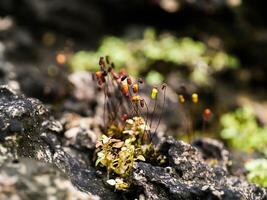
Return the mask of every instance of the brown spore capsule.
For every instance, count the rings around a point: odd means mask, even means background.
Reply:
[[[121,118],[124,123],[128,118],[128,115],[126,114],[124,114]]]
[[[99,61],[99,65],[102,67],[105,67],[105,64],[104,57],[100,57]]]
[[[98,80],[98,85],[101,86],[102,86],[103,83],[101,79]]]
[[[134,85],[133,83],[132,89],[134,93],[137,93],[139,91],[139,87],[137,83],[135,83]]]
[[[124,75],[121,77],[121,81],[124,81],[127,77],[127,75]]]
[[[126,83],[122,84],[121,89],[122,93],[125,95],[127,95],[129,93],[129,89],[128,84],[124,84]]]
[[[111,72],[112,71],[112,67],[108,67],[108,70],[106,71]]]
[[[99,79],[101,79],[102,75],[102,71],[98,71],[96,72],[95,73],[96,77]]]
[[[203,118],[205,121],[209,121],[211,119],[212,115],[212,111],[208,108],[206,108],[203,112]]]
[[[106,81],[106,80],[104,76],[101,76],[101,80],[104,84]]]
[[[144,99],[140,99],[140,106],[143,108],[145,104],[145,103]]]
[[[161,88],[162,90],[166,89],[167,85],[166,83],[163,83]]]
[[[128,85],[132,85],[132,81],[130,77],[127,78],[127,83]]]

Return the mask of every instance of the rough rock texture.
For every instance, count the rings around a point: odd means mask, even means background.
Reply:
[[[260,199],[266,199],[266,189],[262,189],[254,185],[249,184],[245,181],[243,179],[231,176],[227,171],[218,165],[210,166],[203,160],[202,156],[198,150],[190,145],[180,141],[176,141],[172,139],[168,139],[163,145],[163,149],[167,154],[169,158],[169,166],[163,167],[153,166],[147,163],[137,163],[134,175],[135,182],[144,189],[145,195],[152,199],[177,199],[181,200],[200,199],[249,199],[253,200]]]
[[[97,178],[95,171],[92,167],[82,165],[77,159],[72,157],[63,150],[55,134],[62,129],[59,123],[48,118],[49,114],[43,104],[38,100],[17,95],[9,89],[5,87],[0,87],[0,114],[1,144],[2,146],[13,150],[13,160],[22,157],[33,158],[50,163],[52,163],[68,175],[73,185],[80,189],[80,190],[88,193],[92,193],[101,197],[104,199],[116,199],[117,195],[104,187],[102,180]],[[2,154],[0,160],[7,160],[9,159],[2,156],[6,156],[8,149],[5,154]]]
[[[120,199],[124,197],[130,199],[144,195],[149,199],[228,199],[232,200],[241,199],[261,200],[267,198],[265,189],[249,184],[241,178],[234,177],[228,172],[229,154],[219,142],[207,139],[197,140],[193,143],[197,148],[183,142],[168,138],[161,146],[161,153],[166,156],[168,162],[163,166],[154,166],[148,163],[140,162],[136,164],[133,176],[133,190],[128,193],[118,193],[107,187],[101,177],[106,175],[98,174],[92,164],[92,149],[95,138],[90,131],[95,129],[89,126],[91,119],[72,116],[63,123],[52,119],[50,114],[46,108],[39,100],[17,95],[8,88],[0,86],[0,132],[1,136],[0,151],[0,190],[3,198],[15,195],[22,198],[35,197],[45,198],[57,194],[59,199],[67,194],[62,191],[63,185],[57,183],[58,179],[67,184],[68,190],[74,190],[68,183],[71,183],[82,192],[95,195],[89,198]],[[88,162],[82,162],[79,157],[66,152],[66,147],[76,151],[76,155],[86,154]],[[20,193],[20,185],[27,184],[34,184],[34,188],[27,187],[28,194]],[[56,170],[60,170],[68,177],[69,181],[63,175],[53,176]],[[43,185],[45,181],[40,183],[40,177],[52,184]],[[80,138],[87,137],[88,147]],[[83,194],[76,191],[73,195],[77,198]],[[30,173],[24,174],[23,168],[28,169]],[[51,169],[44,178],[45,169]],[[73,138],[68,138],[74,134],[78,134]],[[80,127],[79,132],[73,131]],[[39,170],[31,171],[33,167]],[[8,193],[9,188],[14,193]],[[42,188],[46,188],[44,193]],[[68,132],[71,129],[73,133]]]
[[[20,159],[19,162],[7,162],[0,166],[0,199],[5,200],[9,199],[16,200],[23,199],[30,200],[41,199],[39,200],[56,199],[65,199],[72,200],[70,199],[91,200],[96,200],[100,197],[90,195],[80,191],[75,188],[70,181],[68,177],[57,168],[50,164],[40,162],[30,159]]]

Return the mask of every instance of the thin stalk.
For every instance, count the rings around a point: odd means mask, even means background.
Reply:
[[[158,128],[162,117],[163,111],[165,107],[166,95],[166,87],[164,90],[164,94],[162,95],[164,95],[163,99],[163,103],[161,112],[159,118],[156,128],[154,131],[154,132],[153,136],[155,134]]]
[[[157,105],[157,96],[156,99],[153,101],[155,101],[152,113],[151,118],[150,126],[152,129],[152,123],[155,112]]]

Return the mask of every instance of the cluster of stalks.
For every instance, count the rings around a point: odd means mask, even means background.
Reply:
[[[100,70],[95,73],[94,77],[98,84],[99,89],[103,91],[105,97],[103,117],[104,125],[105,130],[97,142],[96,147],[96,166],[104,167],[107,172],[107,183],[113,186],[118,190],[127,190],[131,184],[131,175],[133,171],[134,162],[139,161],[149,161],[164,162],[164,158],[160,157],[154,148],[152,140],[160,123],[163,109],[165,105],[166,86],[164,83],[159,87],[153,87],[150,94],[149,102],[147,103],[145,99],[146,97],[141,95],[142,86],[145,84],[142,78],[136,79],[129,76],[125,70],[121,70],[117,73],[113,64],[108,57],[101,57],[99,61]],[[151,129],[155,113],[159,108],[158,102],[161,95],[163,95],[163,102],[160,108],[161,110],[156,126],[152,133]],[[152,104],[152,111],[150,108],[150,104]]]
[[[134,162],[139,161],[149,161],[161,163],[165,163],[165,158],[158,154],[153,145],[153,136],[155,136],[160,123],[166,99],[166,84],[152,87],[149,97],[142,95],[142,89],[145,84],[142,78],[135,79],[128,75],[125,70],[115,71],[114,65],[110,60],[108,56],[100,58],[99,62],[100,70],[94,74],[94,79],[97,83],[99,89],[103,91],[104,95],[104,110],[103,114],[104,130],[96,145],[96,166],[104,167],[107,172],[107,183],[113,186],[118,190],[127,190],[131,184],[131,175],[133,171]],[[178,97],[182,109],[184,129],[188,136],[188,140],[191,141],[193,137],[193,122],[192,111],[193,107],[188,102],[195,104],[199,103],[199,97],[197,93],[189,94],[183,85]],[[205,123],[209,121],[211,117],[211,112],[208,108],[203,111],[203,132],[205,128]],[[158,110],[160,111],[157,117],[157,122],[153,125],[155,116]],[[162,98],[162,103],[160,103],[159,98]],[[152,126],[155,129],[152,131]]]
[[[178,96],[179,103],[181,104],[181,109],[183,124],[182,122],[184,131],[188,137],[188,141],[192,141],[192,140],[194,137],[194,133],[193,128],[194,120],[192,114],[194,109],[194,105],[198,104],[199,102],[199,95],[196,93],[195,92],[191,94],[188,92],[185,86],[181,86],[180,89]],[[210,121],[212,117],[212,113],[210,109],[209,108],[205,108],[203,111],[202,116],[202,132],[204,132],[206,128],[206,124]],[[192,105],[193,102],[193,107]]]
[[[134,79],[126,73],[126,72],[123,68],[118,72],[115,71],[114,63],[110,61],[110,59],[107,55],[105,58],[101,57],[99,61],[100,70],[95,73],[95,77],[98,83],[99,89],[103,90],[105,98],[104,105],[104,112],[103,116],[104,122],[104,126],[107,130],[111,126],[116,126],[122,129],[125,125],[125,121],[134,117],[142,117],[145,121],[146,126],[150,127],[146,132],[148,141],[150,143],[152,139],[152,135],[156,132],[161,120],[163,110],[165,105],[166,91],[166,84],[162,84],[162,85],[158,87],[154,86],[151,91],[151,92],[148,104],[143,96],[139,93],[145,83],[142,78]],[[151,131],[154,116],[159,106],[161,110],[154,131]],[[163,95],[163,103],[160,107],[158,102],[159,95]],[[151,104],[153,103],[152,110],[149,109]]]

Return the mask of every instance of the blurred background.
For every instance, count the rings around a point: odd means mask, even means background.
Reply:
[[[98,103],[92,91],[94,87],[84,71],[91,72],[98,70],[98,60],[100,56],[109,55],[115,64],[116,69],[125,68],[133,77],[144,77],[148,84],[153,85],[166,81],[169,89],[167,95],[169,105],[165,113],[161,130],[167,134],[187,141],[184,119],[191,122],[194,138],[207,136],[221,140],[232,152],[235,159],[245,164],[249,179],[263,186],[267,186],[267,110],[267,95],[266,91],[267,79],[267,22],[266,1],[230,0],[89,0],[0,0],[0,84],[5,84],[29,96],[38,98],[47,104],[59,116],[62,111],[70,110],[85,116],[92,116],[94,105]],[[196,106],[187,98],[184,106],[180,104],[178,95],[185,89],[189,95],[197,92],[199,100]],[[203,115],[204,109],[211,109],[212,117],[207,121]],[[236,166],[235,174],[243,173],[242,169]]]

